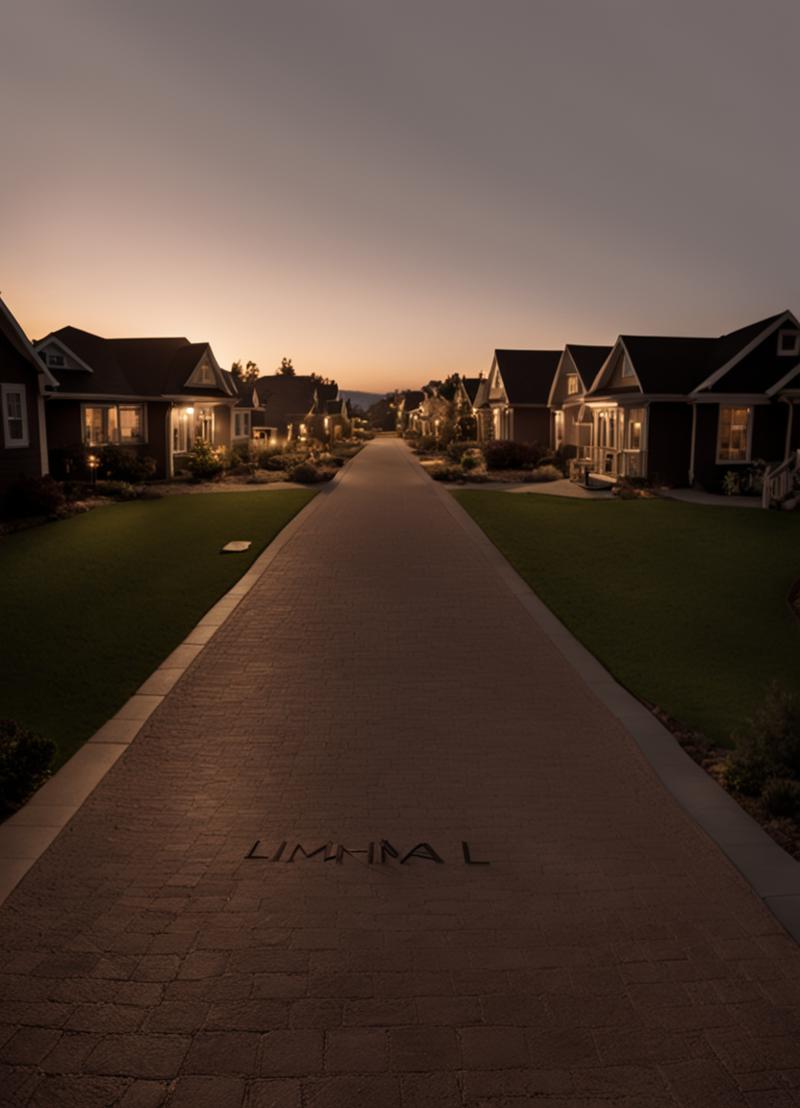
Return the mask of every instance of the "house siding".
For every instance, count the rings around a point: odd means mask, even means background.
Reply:
[[[45,403],[45,410],[51,468],[55,476],[60,478],[69,476],[69,456],[81,448],[83,439],[82,404],[92,402],[88,401],[59,399],[52,397]],[[156,477],[167,477],[167,432],[170,404],[166,402],[143,402],[146,409],[147,442],[123,447],[141,457],[150,457],[156,460]],[[105,402],[98,400],[98,405]]]
[[[743,463],[727,463],[717,464],[716,457],[720,404],[698,404],[695,461],[695,477],[697,482],[709,491],[719,491],[725,474],[728,470],[741,471]],[[750,461],[776,462],[784,459],[787,415],[781,404],[754,405]],[[720,401],[722,405],[733,402]]]
[[[4,338],[0,342],[0,383],[25,386],[25,392],[29,446],[5,448],[5,421],[3,412],[3,424],[0,430],[0,488],[5,488],[19,477],[42,476],[42,461],[40,440],[38,375],[24,358]]]
[[[683,403],[651,403],[648,412],[647,468],[649,480],[673,486],[686,486],[688,482],[691,442],[691,407]]]
[[[514,441],[522,443],[536,443],[549,446],[551,442],[550,409],[545,406],[540,408],[525,408],[517,407],[513,409],[512,437]]]

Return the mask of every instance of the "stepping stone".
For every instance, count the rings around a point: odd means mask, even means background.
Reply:
[[[252,541],[237,540],[228,542],[222,549],[222,553],[244,552],[248,550],[252,544]]]

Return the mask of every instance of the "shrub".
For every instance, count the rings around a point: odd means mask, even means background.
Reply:
[[[478,449],[469,449],[462,455],[460,464],[465,471],[472,471],[483,470],[484,466],[484,461],[482,452]]]
[[[209,443],[198,438],[187,457],[187,467],[195,480],[207,480],[219,477],[225,468],[224,455]]]
[[[465,453],[479,449],[479,445],[477,441],[473,440],[454,440],[447,446],[447,453],[453,462],[460,463]]]
[[[800,696],[782,689],[774,683],[768,688],[764,703],[747,723],[745,731],[736,737],[737,749],[730,757],[725,774],[726,781],[733,790],[756,796],[760,792],[768,778],[789,778],[800,781]]]
[[[272,448],[271,450],[263,451],[259,456],[258,463],[261,468],[270,471],[278,471],[291,468],[304,460],[303,455],[296,453],[287,452],[280,448]]]
[[[535,468],[548,453],[547,448],[537,444],[526,444],[505,440],[493,440],[484,446],[484,454],[487,466],[491,470],[504,469]]]
[[[127,482],[133,484],[143,482],[150,479],[155,475],[157,464],[154,458],[138,455],[133,451],[114,445],[108,445],[99,450],[99,463],[98,472],[104,477],[113,481]]]
[[[464,470],[458,465],[438,464],[428,469],[429,474],[434,480],[446,482],[464,480],[465,476]]]
[[[765,784],[761,795],[762,803],[767,814],[776,819],[787,818],[795,820],[800,819],[800,782],[791,779],[771,778]]]
[[[16,810],[47,775],[55,752],[55,743],[29,730],[12,720],[0,720],[0,813],[4,816]]]
[[[429,453],[438,450],[438,445],[436,437],[431,435],[420,435],[417,439],[414,449],[419,453]]]
[[[138,499],[142,496],[143,489],[122,481],[112,481],[98,481],[93,490],[96,495],[122,501]]]
[[[290,469],[288,473],[289,480],[303,484],[311,484],[318,483],[327,479],[330,479],[330,475],[323,474],[313,463],[305,461],[301,461]]]
[[[248,444],[240,444],[231,447],[227,461],[228,467],[232,469],[239,467],[245,467],[251,465],[251,452]]]
[[[43,477],[21,477],[7,489],[3,504],[3,514],[10,518],[24,518],[42,516],[50,517],[56,515],[65,503],[65,496],[61,485],[48,475]]]
[[[549,464],[537,466],[530,474],[528,480],[535,483],[543,483],[563,479],[563,475],[562,471],[553,465]]]
[[[722,492],[727,496],[737,495],[741,492],[740,478],[739,474],[734,471],[727,471],[722,480]]]

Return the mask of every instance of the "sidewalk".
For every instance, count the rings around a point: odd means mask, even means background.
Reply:
[[[379,438],[368,446],[296,531],[76,815],[0,910],[0,1103],[15,1106],[275,1108],[736,1108],[800,1104],[800,951],[721,852],[664,790],[632,739],[535,623],[399,440]]]

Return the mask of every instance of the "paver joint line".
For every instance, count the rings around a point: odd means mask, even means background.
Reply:
[[[323,1108],[470,1108],[529,1103],[701,1106],[787,1103],[800,1055],[800,950],[785,932],[800,922],[800,897],[780,894],[775,866],[766,900],[754,895],[705,832],[684,813],[629,738],[635,728],[665,777],[681,769],[653,726],[581,649],[570,662],[571,638],[521,585],[395,437],[377,439],[291,524],[218,630],[196,630],[188,665],[173,686],[139,694],[164,698],[131,741],[92,742],[83,748],[99,782],[88,799],[74,799],[75,773],[49,782],[27,810],[42,807],[41,823],[17,828],[19,853],[54,834],[54,841],[29,871],[24,858],[0,871],[0,972],[0,1057],[4,1097],[25,1108],[57,1103],[274,1104]],[[691,800],[706,825],[725,815],[698,787]]]

